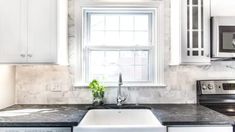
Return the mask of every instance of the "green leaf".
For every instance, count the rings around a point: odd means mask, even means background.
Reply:
[[[94,97],[104,97],[105,89],[105,88],[98,80],[94,80],[88,85],[90,86],[88,86],[90,90],[91,90]]]

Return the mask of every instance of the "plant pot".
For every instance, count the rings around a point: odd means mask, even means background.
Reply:
[[[102,97],[93,97],[93,104],[94,106],[103,105],[104,103],[104,98]]]

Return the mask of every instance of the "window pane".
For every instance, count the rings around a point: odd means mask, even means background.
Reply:
[[[105,30],[115,30],[115,31],[119,30],[119,16],[117,15],[106,15],[105,20],[106,20],[104,26],[105,24]]]
[[[105,64],[106,66],[115,65],[117,66],[119,62],[118,63],[119,59],[119,52],[117,51],[108,51],[106,52],[105,53]]]
[[[148,80],[148,70],[147,66],[136,66],[135,69],[135,80],[141,81],[146,80]]]
[[[94,31],[92,32],[91,32],[90,36],[92,41],[90,42],[94,45],[102,45],[103,44],[104,36],[104,32],[102,31]]]
[[[193,5],[197,5],[198,4],[198,0],[193,0]]]
[[[198,48],[199,44],[198,46],[198,32],[197,31],[193,31],[193,48]]]
[[[117,45],[119,41],[119,32],[115,31],[106,31],[105,34],[105,43],[109,45]]]
[[[120,34],[120,39],[121,43],[119,43],[123,46],[132,44],[133,40],[133,36],[134,36],[132,31],[121,31]]]
[[[149,39],[150,32],[149,19],[149,14],[137,14],[139,15],[133,14],[123,13],[119,14],[115,13],[111,14],[98,14],[92,13],[90,14],[91,18],[88,27],[88,33],[91,37],[90,36],[89,43],[90,45],[94,45],[121,46],[127,46],[144,45],[148,45],[150,40]]]
[[[137,45],[147,45],[148,43],[148,38],[149,40],[148,36],[149,38],[148,33],[148,32],[135,32],[135,41]]]
[[[120,17],[120,30],[127,31],[128,30],[133,31],[134,27],[133,23],[134,25],[134,17],[131,15],[123,15],[121,16]]]
[[[134,51],[121,51],[120,54],[120,65],[125,66],[123,65],[128,65],[129,66],[134,65]]]
[[[105,19],[104,15],[91,15],[91,27],[90,25],[91,29],[92,30],[94,31],[95,30],[104,30],[104,19],[105,21],[104,17]]]
[[[148,58],[149,54],[148,56],[148,51],[137,51],[135,54],[135,65],[147,65],[148,63],[149,58],[148,60]]]
[[[128,82],[134,82],[151,81],[149,76],[150,74],[150,60],[150,51],[153,52],[153,50],[149,50],[148,46],[152,45],[151,39],[152,23],[150,20],[152,20],[152,14],[147,12],[138,12],[139,11],[130,12],[128,11],[119,13],[121,12],[112,11],[108,12],[104,11],[103,13],[102,11],[98,13],[94,12],[87,12],[87,22],[88,24],[85,31],[85,37],[88,38],[88,42],[84,44],[85,52],[85,61],[86,81],[90,81],[94,79],[98,79],[104,82],[118,82],[118,76],[120,72],[123,74],[123,81]]]
[[[89,63],[93,66],[103,66],[105,63],[104,64],[105,60],[104,61],[105,54],[104,53],[106,52],[103,51],[94,51],[90,52],[90,56],[89,54],[91,62]]]
[[[135,18],[135,30],[139,30],[148,31],[148,25],[149,27],[148,23],[149,23],[148,19],[148,15],[136,15]]]
[[[126,81],[145,81],[149,80],[148,75],[149,77],[149,52],[148,50],[144,51],[145,50],[133,51],[117,51],[113,50],[115,51],[89,51],[90,57],[91,55],[89,62],[89,70],[88,68],[89,74],[89,81],[90,81],[94,79],[101,79],[105,82],[116,82],[118,79],[118,74],[121,72],[123,75],[123,80]]]
[[[123,81],[134,81],[134,66],[122,66],[120,71],[121,71],[123,79]],[[115,79],[118,80],[118,78]]]
[[[198,13],[198,7],[193,7],[193,21],[192,19],[193,23],[193,29],[198,29],[198,15],[199,11]]]

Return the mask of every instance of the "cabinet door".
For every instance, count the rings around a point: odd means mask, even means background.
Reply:
[[[27,57],[29,63],[55,63],[56,61],[56,56],[57,46],[56,42],[57,30],[56,32],[57,24],[56,18],[57,14],[57,4],[56,0],[28,0],[28,49],[28,53]]]
[[[182,27],[181,25],[182,31],[182,53],[181,51],[182,59],[182,63],[199,64],[209,64],[210,62],[210,1],[208,0],[182,0]]]
[[[0,0],[0,63],[21,63],[25,62],[26,58],[27,47],[27,43],[21,28],[24,28],[24,18],[22,14],[23,14],[24,10],[22,10],[23,8],[24,1],[22,0]]]
[[[189,127],[185,126],[187,127],[168,127],[168,132],[233,132],[233,130],[232,126],[210,126],[204,127],[190,126],[192,127],[188,126]]]

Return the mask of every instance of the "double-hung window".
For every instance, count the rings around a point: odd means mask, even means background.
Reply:
[[[124,81],[128,83],[152,83],[154,80],[155,67],[154,58],[155,54],[154,33],[154,17],[155,11],[151,9],[131,9],[113,8],[111,9],[84,9],[83,39],[83,53],[84,63],[83,68],[85,81],[89,82],[94,79],[100,80],[106,83],[112,83],[117,82],[119,73],[122,73]]]

